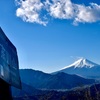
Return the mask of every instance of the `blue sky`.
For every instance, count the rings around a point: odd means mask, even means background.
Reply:
[[[98,0],[90,0],[87,2],[83,0],[72,0],[73,1],[67,0],[55,0],[25,0],[21,2],[19,1],[21,0],[8,0],[1,0],[0,3],[0,25],[8,37],[13,43],[16,47],[18,52],[20,69],[21,68],[32,68],[37,70],[41,70],[45,72],[52,72],[60,69],[72,63],[81,57],[83,57],[100,64],[100,1]]]

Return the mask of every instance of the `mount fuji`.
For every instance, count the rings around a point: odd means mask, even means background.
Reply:
[[[90,78],[100,79],[100,65],[93,62],[87,59],[81,58],[83,59],[80,59],[76,61],[72,64],[67,66],[56,72],[53,73],[62,72],[70,74],[75,74],[83,77]]]

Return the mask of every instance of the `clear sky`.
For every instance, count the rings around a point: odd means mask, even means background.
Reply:
[[[46,72],[52,72],[60,69],[72,63],[81,57],[83,57],[95,62],[96,63],[100,64],[100,1],[98,0],[71,0],[73,1],[67,0],[22,0],[24,1],[18,0],[0,0],[0,25],[3,30],[16,47],[18,52],[19,60],[19,64],[20,68],[32,68],[38,70],[40,70]]]

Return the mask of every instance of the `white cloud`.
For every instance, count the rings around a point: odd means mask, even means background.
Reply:
[[[17,2],[20,6],[16,11],[16,13],[17,17],[21,17],[24,21],[28,22],[41,24],[46,25],[47,22],[46,21],[42,21],[41,16],[40,18],[40,13],[43,7],[43,3],[41,2],[39,1],[41,0],[23,0],[25,1],[21,0],[19,1],[21,2]]]
[[[52,5],[50,7],[50,15],[53,17],[61,19],[69,19],[73,18],[74,14],[73,4],[72,4],[70,0],[62,0],[58,1],[54,0]]]
[[[76,12],[77,10],[76,16],[74,20],[74,23],[79,23],[77,22],[84,23],[91,23],[95,22],[100,21],[100,5],[94,4],[96,3],[91,3],[90,6],[80,5],[76,5],[77,7]]]
[[[95,3],[90,3],[90,5],[88,6],[85,5],[72,3],[71,0],[45,0],[41,2],[41,0],[19,0],[19,3],[18,0],[16,0],[16,1],[19,6],[20,7],[16,10],[16,14],[18,18],[19,17],[23,19],[23,20],[27,22],[36,23],[44,25],[48,24],[47,23],[47,19],[49,20],[47,16],[46,15],[49,14],[49,16],[53,17],[54,18],[60,19],[73,20],[73,24],[76,25],[79,23],[91,23],[95,22],[100,21],[100,5],[99,5]],[[46,11],[45,15],[44,17],[44,14],[40,14],[45,12],[43,11]]]

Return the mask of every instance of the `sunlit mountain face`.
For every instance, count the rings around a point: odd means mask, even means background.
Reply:
[[[83,59],[80,59],[74,62],[74,63],[67,66],[66,66],[60,70],[54,73],[60,72],[64,72],[70,74],[75,74],[79,75],[83,77],[92,78],[98,78],[99,80],[100,76],[100,72],[99,74],[100,70],[100,65],[93,62],[87,59],[81,58]]]
[[[87,59],[83,58],[81,59],[80,59],[76,61],[72,64],[63,68],[64,69],[71,67],[78,68],[83,68],[83,67],[87,68],[91,68],[96,66],[100,66],[100,65],[97,64]]]

